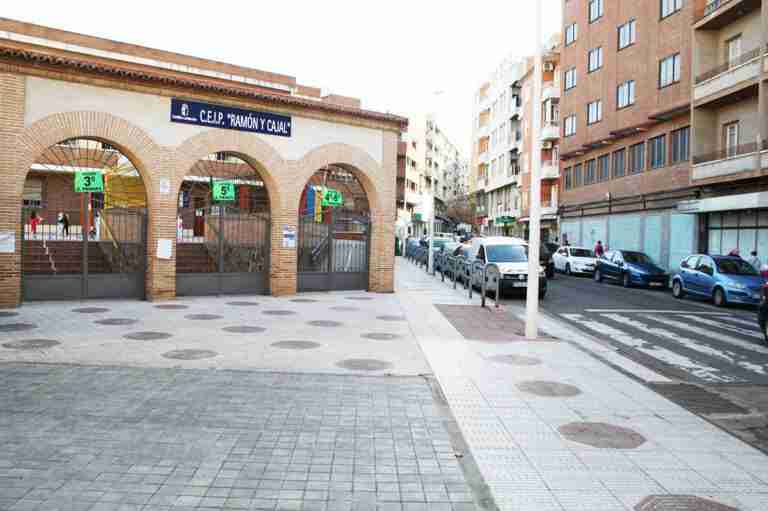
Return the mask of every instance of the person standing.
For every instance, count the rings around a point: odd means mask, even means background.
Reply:
[[[595,257],[598,258],[602,257],[604,254],[604,248],[602,244],[601,240],[598,240],[596,244],[594,249]]]
[[[747,260],[748,263],[758,272],[760,272],[761,268],[761,262],[757,254],[757,250],[752,250],[750,256]]]
[[[63,232],[66,237],[69,237],[69,230],[70,224],[69,217],[67,213],[64,213],[62,218],[62,222]]]
[[[37,228],[41,220],[40,216],[39,218],[35,211],[32,211],[30,217],[30,221],[31,230],[33,235],[37,233]]]

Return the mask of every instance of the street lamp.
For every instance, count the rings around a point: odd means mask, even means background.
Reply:
[[[532,133],[534,134],[532,145],[533,163],[531,173],[529,229],[528,281],[526,303],[526,317],[525,334],[527,339],[536,339],[538,332],[539,284],[540,264],[539,260],[540,246],[540,213],[541,199],[540,195],[541,185],[540,181],[541,171],[541,114],[542,76],[542,1],[535,0],[535,41],[536,47],[534,65],[534,76]]]

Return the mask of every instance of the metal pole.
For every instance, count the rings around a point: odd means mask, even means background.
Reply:
[[[434,241],[434,213],[429,221],[428,228],[429,243],[428,246],[428,259],[427,257],[428,266],[427,271],[430,275],[434,275],[434,257],[433,253]]]
[[[532,153],[533,163],[531,173],[530,200],[528,278],[526,308],[526,338],[533,339],[537,338],[538,328],[537,324],[538,318],[539,270],[541,197],[540,196],[541,185],[540,181],[541,171],[541,123],[542,67],[542,10],[541,1],[535,1],[535,38],[536,50],[534,68],[534,84],[532,116]]]

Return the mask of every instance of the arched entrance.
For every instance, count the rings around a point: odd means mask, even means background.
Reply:
[[[234,153],[218,151],[195,163],[183,180],[178,197],[176,267],[176,292],[178,296],[229,294],[263,294],[269,292],[270,214],[270,202],[266,187],[257,169],[244,158]]]
[[[24,185],[22,205],[22,286],[24,300],[45,300],[99,298],[144,298],[145,292],[147,209],[147,197],[141,176],[130,159],[109,143],[87,138],[71,138],[50,146],[34,162],[28,172]]]
[[[364,189],[352,170],[340,165],[329,165],[315,172],[303,190],[299,207],[299,221],[297,254],[298,262],[298,291],[368,290],[369,273],[371,220],[369,203]]]

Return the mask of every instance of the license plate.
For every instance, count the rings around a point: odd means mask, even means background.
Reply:
[[[650,286],[653,287],[660,287],[664,285],[664,283],[660,282],[650,282]]]
[[[521,282],[513,282],[512,285],[514,287],[527,287],[527,282],[523,281]]]

